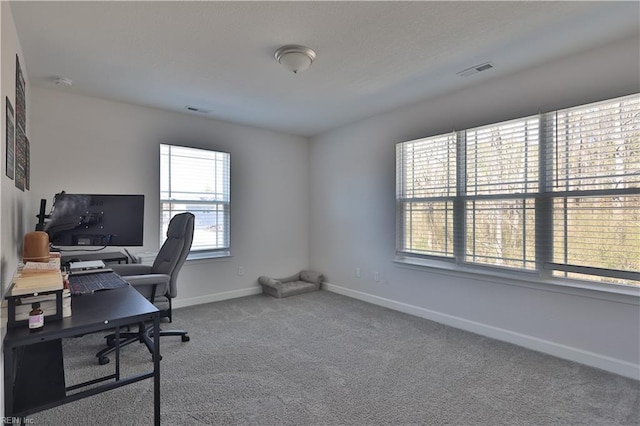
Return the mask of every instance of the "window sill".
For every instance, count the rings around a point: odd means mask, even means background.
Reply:
[[[533,289],[605,300],[635,305],[640,305],[640,288],[629,286],[599,283],[570,279],[543,279],[535,272],[519,272],[474,266],[460,265],[444,261],[397,256],[393,261],[399,267],[436,273],[451,276],[475,279],[493,283],[531,288]]]
[[[187,257],[186,261],[190,262],[203,260],[210,261],[224,261],[229,260],[232,256],[229,250],[225,251],[220,251],[212,252],[208,251],[194,252],[190,252]]]

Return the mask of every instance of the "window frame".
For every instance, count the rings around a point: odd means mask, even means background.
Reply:
[[[612,283],[594,280],[555,276],[553,271],[565,271],[565,273],[580,273],[598,276],[640,281],[640,272],[615,270],[582,265],[564,265],[553,262],[553,206],[554,200],[566,197],[578,196],[582,197],[640,195],[640,187],[604,190],[600,189],[573,191],[554,191],[552,184],[554,176],[554,148],[548,135],[556,130],[554,121],[557,111],[533,116],[538,118],[538,188],[535,192],[500,195],[467,195],[467,175],[466,130],[453,132],[456,138],[457,193],[453,198],[454,208],[454,256],[446,257],[412,252],[403,246],[405,225],[402,214],[404,205],[411,203],[410,199],[400,197],[400,189],[407,183],[398,181],[403,178],[399,156],[403,145],[443,137],[447,134],[398,143],[396,149],[396,252],[395,262],[412,267],[423,267],[434,268],[442,272],[466,275],[470,274],[519,280],[526,282],[544,283],[567,286],[636,294],[640,289],[640,284]],[[483,264],[469,261],[467,254],[466,237],[468,224],[466,203],[484,199],[534,199],[535,224],[534,237],[535,249],[535,268],[525,269]],[[586,108],[594,105],[637,100],[640,94],[631,95],[580,106],[574,108]],[[531,117],[525,117],[514,120],[491,124],[486,127],[514,121],[531,119]],[[633,108],[640,113],[640,105]]]
[[[193,210],[195,205],[204,207],[211,206],[213,211],[221,213],[222,217],[222,243],[203,248],[196,248],[192,247],[188,256],[187,260],[227,257],[231,256],[230,248],[231,194],[230,186],[231,168],[230,153],[217,150],[197,148],[181,145],[165,143],[160,143],[160,180],[159,203],[159,220],[160,246],[166,239],[166,229],[168,222],[175,214],[185,211],[192,211],[196,217],[196,224],[194,230],[194,243],[197,239],[198,227],[198,212]],[[177,148],[184,151],[188,150],[193,153],[200,151],[208,153],[207,157],[213,154],[214,158],[210,158],[194,156],[194,159],[198,159],[210,161],[222,161],[222,170],[214,174],[220,174],[222,182],[217,186],[221,186],[222,195],[216,195],[216,189],[201,193],[210,194],[219,199],[207,200],[183,197],[176,199],[172,197],[172,193],[178,193],[182,191],[172,189],[173,177],[171,173],[172,148]],[[167,156],[168,177],[164,174],[163,160]],[[163,190],[163,183],[166,178],[169,187]],[[169,219],[165,221],[164,217],[167,210]],[[169,198],[162,197],[165,192],[169,194]],[[216,231],[216,240],[220,239],[217,233],[221,231]],[[216,188],[215,182],[216,177],[212,186]],[[167,204],[169,206],[168,210],[164,208]],[[165,148],[169,153],[164,153]],[[172,206],[178,206],[175,210]]]

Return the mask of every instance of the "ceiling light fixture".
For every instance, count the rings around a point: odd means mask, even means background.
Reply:
[[[55,84],[59,86],[67,87],[71,87],[72,85],[72,80],[68,78],[62,77],[55,77],[54,80]]]
[[[275,59],[288,70],[296,74],[305,70],[308,69],[316,57],[316,53],[310,48],[298,45],[285,45],[275,51]]]

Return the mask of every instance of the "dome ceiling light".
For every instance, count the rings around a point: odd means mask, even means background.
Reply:
[[[298,45],[285,45],[275,51],[275,59],[288,70],[296,74],[309,68],[316,57],[316,53],[310,48]]]

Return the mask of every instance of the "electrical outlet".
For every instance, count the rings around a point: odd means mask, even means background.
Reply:
[[[355,276],[358,278],[362,277],[361,276],[361,270],[359,267],[355,269]]]
[[[376,271],[375,271],[373,275],[374,281],[379,282],[380,280],[380,273]]]
[[[244,268],[245,267],[241,266],[239,267],[238,268],[238,276],[243,276],[244,274]]]

